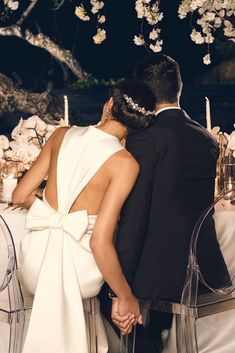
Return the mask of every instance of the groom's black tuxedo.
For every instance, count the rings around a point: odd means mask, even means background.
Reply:
[[[118,254],[123,271],[131,286],[134,293],[138,298],[164,299],[180,300],[183,285],[186,273],[189,244],[193,228],[197,219],[203,210],[214,200],[214,183],[218,148],[217,143],[208,131],[188,117],[182,109],[167,109],[157,115],[152,125],[145,130],[130,134],[127,139],[126,147],[136,159],[140,166],[140,173],[133,190],[123,208],[120,219],[117,235],[116,245]],[[215,266],[225,266],[215,237],[211,233],[211,243],[204,248],[210,248],[207,261],[215,261]]]
[[[155,117],[155,121],[145,130],[130,134],[127,138],[126,147],[139,163],[140,171],[137,181],[122,210],[116,237],[116,245],[117,251],[123,271],[134,293],[138,298],[151,299],[165,299],[180,301],[181,295],[186,273],[189,245],[192,231],[196,221],[201,213],[214,200],[214,185],[216,165],[219,150],[216,142],[208,131],[188,117],[182,109],[168,109],[161,112]],[[160,352],[161,330],[171,326],[171,315],[153,311],[149,313],[149,322],[147,327],[138,326],[136,348],[136,353],[153,353]],[[205,252],[202,257],[202,266],[208,271],[216,286],[220,269],[223,280],[227,275],[226,267],[216,239],[213,221],[208,227],[202,248]],[[102,310],[105,316],[110,319],[107,298],[105,286],[100,297]],[[219,276],[219,285],[221,281],[221,276]]]

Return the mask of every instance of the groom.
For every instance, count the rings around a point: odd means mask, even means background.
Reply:
[[[218,155],[218,147],[216,142],[208,131],[190,118],[180,107],[179,103],[182,87],[182,82],[178,64],[171,57],[161,54],[146,57],[138,63],[135,72],[135,78],[145,82],[154,92],[156,99],[156,115],[152,124],[145,130],[133,133],[127,136],[126,147],[136,159],[140,166],[140,174],[133,190],[122,210],[118,229],[116,246],[121,265],[125,275],[136,297],[155,300],[164,299],[175,301],[180,301],[181,295],[186,273],[189,245],[192,231],[196,221],[201,213],[214,200],[214,186],[216,163]],[[171,326],[171,315],[150,310],[144,335],[140,335],[144,341],[139,344],[137,334],[137,353],[161,352],[161,331]],[[224,263],[217,242],[212,240],[212,257],[218,254],[218,265],[224,267]],[[115,311],[118,305],[115,298],[112,316],[119,315]],[[151,341],[151,349],[146,349],[144,340]]]

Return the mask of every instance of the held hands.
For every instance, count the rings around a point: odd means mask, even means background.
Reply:
[[[142,315],[141,315],[138,301],[133,295],[127,300],[126,300],[118,298],[113,298],[112,303],[112,312],[111,316],[113,321],[115,325],[117,325],[120,330],[121,334],[124,335],[131,333],[132,329],[133,326],[137,324],[137,323],[142,324]]]

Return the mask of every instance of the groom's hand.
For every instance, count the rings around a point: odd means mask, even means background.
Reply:
[[[113,298],[112,301],[112,310],[111,317],[113,322],[119,329],[122,335],[125,335],[131,333],[133,324],[134,324],[136,320],[134,314],[128,313],[124,316],[121,316],[119,313],[119,307],[118,298]]]

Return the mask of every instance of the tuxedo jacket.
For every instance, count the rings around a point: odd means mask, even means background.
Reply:
[[[190,119],[182,109],[169,109],[161,112],[155,117],[153,122],[147,129],[129,134],[126,143],[127,150],[133,155],[140,165],[140,173],[136,183],[122,210],[116,240],[116,246],[121,265],[125,275],[135,295],[140,298],[180,300],[186,273],[189,245],[194,225],[200,214],[214,200],[214,185],[218,148],[217,143],[208,131],[196,122]],[[209,238],[204,242],[209,251],[205,256],[206,261],[215,260],[215,266],[225,265],[216,239],[215,234],[206,234]],[[212,268],[213,274],[216,268]]]

